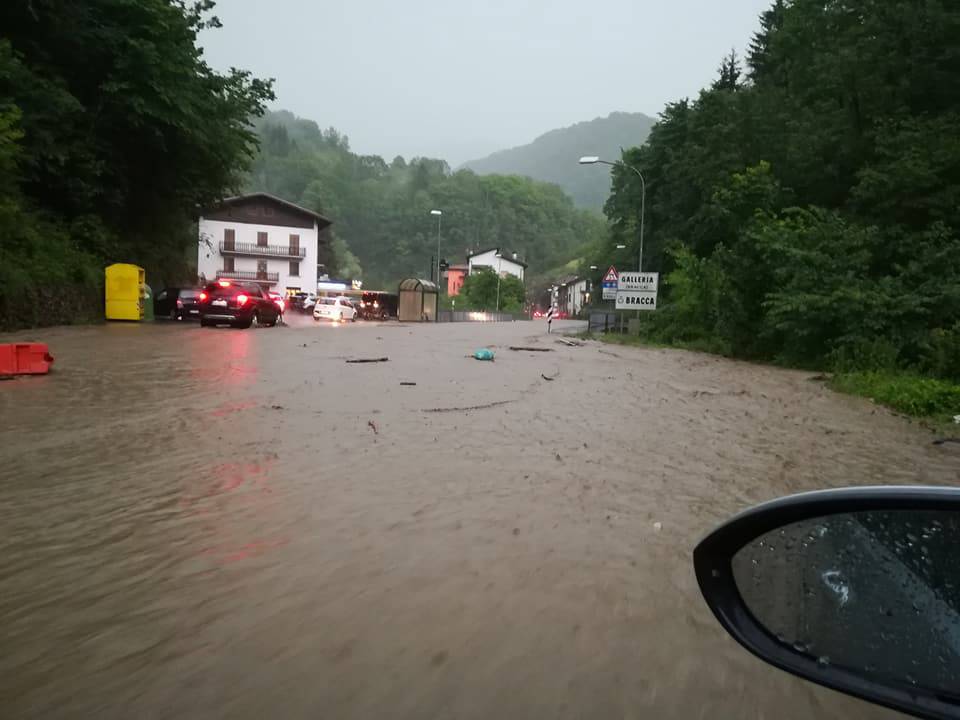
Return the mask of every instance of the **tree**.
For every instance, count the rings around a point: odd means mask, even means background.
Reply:
[[[718,71],[719,78],[712,85],[713,90],[722,90],[735,91],[741,87],[740,79],[742,72],[740,62],[735,50],[733,48],[729,55],[724,58]]]
[[[358,259],[350,250],[346,242],[333,232],[332,235],[331,248],[334,260],[332,271],[337,277],[345,279],[359,279],[363,277],[362,269]]]
[[[773,6],[762,13],[760,17],[761,28],[754,36],[751,42],[747,57],[749,70],[749,76],[752,80],[765,79],[768,71],[772,69],[769,60],[773,38],[782,27],[785,10],[785,0],[775,0]]]
[[[485,268],[481,268],[470,274],[465,280],[460,292],[466,309],[491,312],[498,309],[504,312],[518,312],[522,310],[525,298],[525,292],[523,282],[518,278],[510,274],[504,274],[499,278],[493,270]]]
[[[124,261],[145,265],[152,280],[181,279],[187,274],[185,254],[197,241],[191,226],[198,208],[237,190],[259,141],[250,123],[273,97],[271,83],[236,69],[221,75],[205,63],[196,38],[201,31],[219,26],[211,0],[92,0],[82,3],[12,1],[0,5],[0,24],[5,30],[0,46],[0,115],[17,110],[16,192],[20,208],[44,228],[40,235],[21,227],[18,241],[7,246],[6,264],[30,287],[39,287],[62,275],[56,264],[68,262],[78,276],[107,262]],[[72,249],[40,268],[32,261],[39,236],[62,236]]]
[[[627,149],[623,161],[642,169],[647,181],[647,267],[665,273],[661,310],[644,321],[649,331],[667,341],[694,342],[737,355],[809,365],[836,363],[874,367],[891,364],[956,378],[960,372],[960,262],[956,251],[960,219],[960,51],[955,40],[960,28],[960,6],[938,0],[921,3],[904,0],[776,0],[764,15],[747,57],[749,82],[743,84],[735,55],[723,59],[718,79],[694,100],[669,104],[643,147]],[[597,266],[615,255],[609,244],[622,243],[635,255],[640,192],[635,179],[626,169],[615,169],[611,195],[605,207],[612,231],[609,243],[597,250]]]

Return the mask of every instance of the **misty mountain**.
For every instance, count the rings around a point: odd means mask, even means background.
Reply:
[[[581,207],[601,209],[610,192],[609,166],[579,166],[578,159],[585,155],[598,155],[606,159],[614,160],[620,158],[620,146],[627,148],[642,145],[656,120],[641,113],[614,112],[608,116],[549,131],[528,144],[494,153],[485,158],[468,162],[462,166],[481,174],[517,174],[557,184]]]
[[[394,157],[391,161],[376,155],[360,155],[351,151],[348,138],[332,126],[322,130],[317,123],[285,111],[267,112],[255,122],[261,144],[249,170],[245,190],[269,192],[332,218],[330,255],[323,260],[332,274],[345,278],[362,278],[368,287],[394,287],[402,277],[430,277],[439,241],[441,256],[453,262],[463,262],[468,251],[498,246],[520,254],[533,275],[583,254],[582,247],[597,244],[607,235],[606,222],[597,214],[577,207],[558,185],[520,176],[480,175],[465,169],[452,173],[448,163],[439,159]],[[430,213],[435,209],[442,210],[442,236],[436,217]]]

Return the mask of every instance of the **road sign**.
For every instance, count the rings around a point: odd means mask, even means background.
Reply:
[[[656,293],[658,286],[658,281],[659,273],[653,272],[630,272],[624,271],[619,274],[618,283],[618,290],[625,291],[644,291]]]
[[[655,310],[657,301],[657,291],[637,290],[618,290],[616,296],[616,302],[615,309],[620,310]]]
[[[610,266],[610,267],[602,279],[602,300],[615,300],[618,284],[618,272],[614,266]]]

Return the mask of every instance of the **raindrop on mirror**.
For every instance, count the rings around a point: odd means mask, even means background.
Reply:
[[[937,690],[955,690],[960,684],[960,563],[955,560],[960,542],[960,514],[937,511],[880,511],[826,516],[781,527],[747,544],[736,553],[732,562],[735,582],[752,616],[789,652],[807,657],[812,668],[819,662],[870,676]]]

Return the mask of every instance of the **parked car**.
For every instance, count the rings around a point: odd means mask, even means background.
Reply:
[[[358,317],[362,320],[385,320],[392,316],[396,316],[397,302],[397,295],[384,292],[380,292],[368,291],[363,293],[360,299],[358,309]]]
[[[154,313],[156,318],[168,318],[172,320],[199,319],[199,307],[198,300],[201,290],[197,288],[166,288],[154,296]]]
[[[286,308],[286,301],[284,297],[279,293],[273,292],[268,292],[269,297],[272,299],[279,309],[281,316]]]
[[[312,293],[299,292],[292,295],[289,299],[288,306],[292,309],[304,313],[312,313],[316,303],[316,295]]]
[[[262,325],[273,326],[278,322],[280,314],[279,308],[273,299],[257,285],[249,285],[223,280],[207,284],[199,296],[200,321],[202,326],[212,326],[222,324],[229,324],[235,327],[245,328]]]
[[[356,309],[348,298],[342,297],[323,297],[317,298],[316,304],[313,315],[315,320],[328,319],[334,321],[355,321],[357,312]]]

